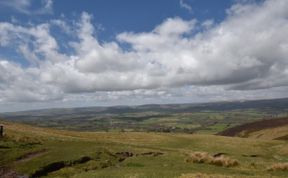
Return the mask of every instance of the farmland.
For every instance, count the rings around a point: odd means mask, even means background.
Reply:
[[[4,118],[8,120],[44,127],[80,131],[116,131],[137,132],[141,131],[148,132],[163,132],[186,133],[197,133],[214,134],[234,126],[256,121],[266,118],[275,118],[287,116],[288,111],[287,107],[288,103],[288,99],[276,99],[272,100],[242,101],[193,104],[179,104],[157,105],[127,106],[101,107],[50,109],[9,113],[1,113],[0,117]]]

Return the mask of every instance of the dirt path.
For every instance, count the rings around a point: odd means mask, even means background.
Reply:
[[[29,176],[23,175],[18,174],[15,170],[8,168],[4,167],[0,167],[0,177],[3,178],[29,178]]]
[[[47,153],[47,149],[43,149],[36,151],[27,153],[17,158],[16,162],[18,163],[21,162],[25,162],[30,160],[36,157],[42,156],[43,155]]]

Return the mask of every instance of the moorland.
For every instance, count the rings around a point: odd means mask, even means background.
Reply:
[[[242,178],[271,177],[288,177],[288,134],[287,99],[271,100],[245,101],[197,104],[151,105],[135,106],[99,107],[82,108],[54,109],[8,113],[2,113],[0,122],[4,127],[5,131],[4,135],[0,140],[0,177],[61,177],[88,178],[92,177],[115,178],[169,178],[220,177]],[[268,121],[271,127],[266,127]],[[234,133],[229,135],[224,133]]]

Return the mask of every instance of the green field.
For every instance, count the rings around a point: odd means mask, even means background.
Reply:
[[[241,110],[217,111],[202,111],[179,113],[164,113],[160,112],[156,113],[152,113],[147,111],[143,112],[129,113],[129,112],[118,114],[96,114],[92,115],[80,113],[72,114],[67,114],[66,118],[62,118],[65,116],[54,116],[51,112],[49,118],[38,116],[41,119],[35,119],[34,115],[21,116],[20,119],[14,121],[42,127],[70,130],[81,131],[122,131],[137,132],[141,131],[148,132],[163,132],[186,133],[196,133],[215,134],[231,127],[259,120],[263,118],[267,118],[271,116],[270,110],[263,110],[243,109]],[[287,114],[287,111],[283,110],[278,112],[279,116]]]
[[[130,178],[160,178],[195,177],[199,176],[226,177],[288,177],[288,172],[282,171],[269,171],[268,168],[274,164],[288,162],[288,143],[284,141],[266,140],[261,140],[245,138],[237,138],[200,134],[162,133],[130,132],[85,132],[65,131],[34,127],[26,125],[3,121],[6,132],[5,137],[0,139],[0,165],[6,172],[15,171],[22,175],[26,175],[32,177],[73,177],[81,178],[85,177]],[[222,165],[205,162],[200,163],[187,161],[194,152],[205,152],[211,155],[223,154],[227,158],[235,160],[240,164],[235,166],[227,167]]]
[[[196,133],[215,134],[234,126],[256,121],[265,118],[278,118],[283,116],[287,116],[288,110],[287,111],[288,99],[275,99],[271,100],[262,100],[239,102],[241,101],[229,102],[222,102],[198,104],[177,104],[155,105],[125,106],[101,107],[74,108],[50,109],[9,113],[0,113],[0,117],[4,118],[11,121],[24,123],[36,126],[77,131],[102,131],[117,132],[121,131],[132,132],[153,132],[186,133]]]

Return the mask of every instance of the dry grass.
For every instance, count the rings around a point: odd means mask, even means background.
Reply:
[[[186,174],[182,174],[180,177],[177,178],[277,178],[273,176],[243,176],[229,175],[215,174],[211,174],[195,173],[190,173]]]
[[[288,163],[278,163],[274,164],[268,168],[268,171],[288,171]]]
[[[230,157],[224,156],[219,156],[221,157],[217,157],[211,160],[210,164],[216,165],[218,166],[229,167],[233,167],[239,165],[239,162],[237,160],[229,158]]]
[[[212,160],[212,156],[211,156],[206,152],[193,152],[189,154],[188,155],[188,159],[187,157],[186,162],[201,163],[206,163],[210,162],[211,158]]]
[[[279,138],[279,137],[283,137],[288,135],[288,125],[283,125],[285,126],[274,127],[276,128],[265,129],[258,131],[250,133],[249,134],[249,138],[263,139],[267,139],[271,140]]]
[[[218,175],[212,174],[214,175],[209,174],[205,174],[199,173],[194,174],[190,173],[192,174],[183,174],[178,178],[234,178],[234,176]]]
[[[204,152],[193,152],[189,154],[188,155],[188,159],[187,157],[186,162],[200,163],[204,163],[218,166],[229,167],[233,167],[239,165],[239,163],[238,161],[227,156],[222,155],[217,157],[214,157],[209,154],[210,153]]]

